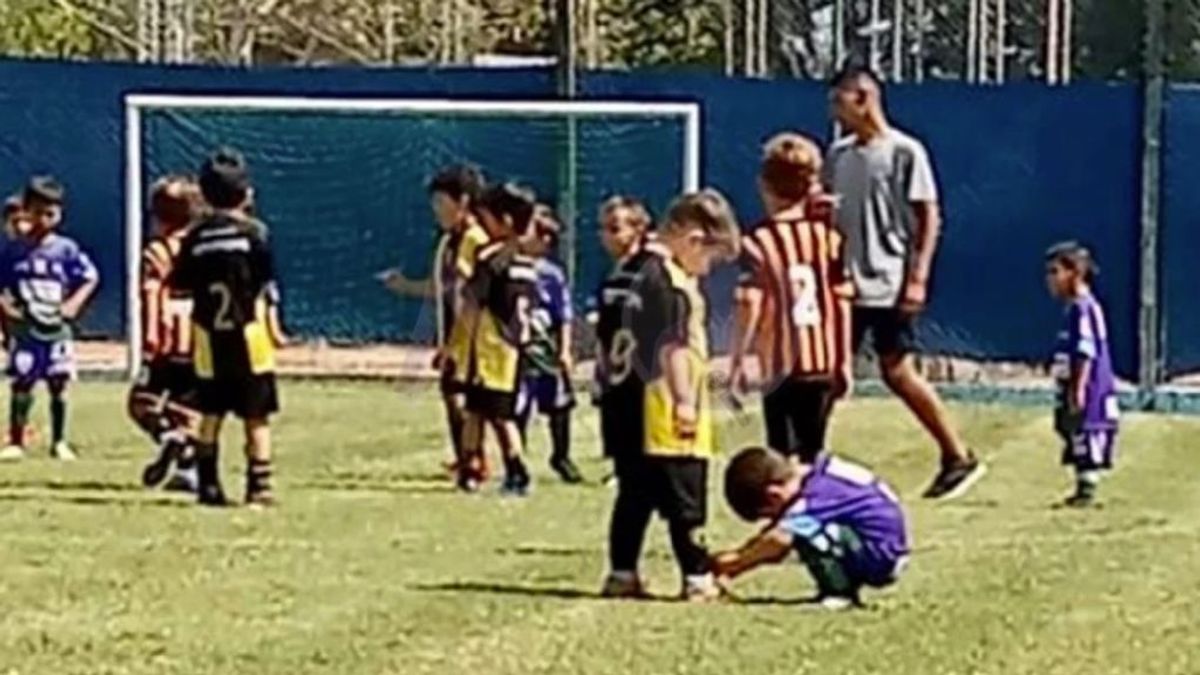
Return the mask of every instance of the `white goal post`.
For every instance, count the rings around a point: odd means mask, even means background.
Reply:
[[[499,101],[422,98],[327,98],[280,96],[226,96],[130,93],[124,96],[126,170],[125,175],[126,325],[129,378],[136,378],[142,359],[142,312],[139,283],[141,250],[143,245],[145,185],[143,173],[143,112],[162,110],[227,111],[298,113],[365,113],[438,114],[471,117],[513,117],[581,119],[610,117],[627,118],[652,118],[675,117],[683,121],[683,137],[681,186],[689,192],[699,189],[701,181],[701,105],[693,102],[579,101]]]

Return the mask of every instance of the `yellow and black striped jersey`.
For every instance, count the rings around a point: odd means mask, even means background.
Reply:
[[[520,383],[524,347],[530,342],[532,312],[537,299],[535,260],[518,252],[512,242],[495,242],[481,250],[474,273],[465,291],[469,301],[478,311],[471,347],[469,384],[493,391],[508,393],[516,392]]]

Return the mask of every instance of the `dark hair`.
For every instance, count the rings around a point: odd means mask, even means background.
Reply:
[[[233,148],[223,147],[215,151],[201,166],[199,181],[201,192],[205,200],[212,206],[219,209],[232,209],[241,206],[246,200],[250,186],[249,172],[243,155]]]
[[[759,519],[766,502],[766,491],[769,486],[786,482],[794,473],[788,459],[778,452],[761,447],[750,447],[739,452],[730,462],[726,470],[724,480],[724,490],[726,499],[733,511],[744,520],[751,521]]]
[[[863,64],[851,61],[846,63],[830,80],[830,88],[835,89],[843,89],[857,84],[863,80],[870,82],[882,93],[884,89],[884,84],[880,77],[869,67]]]
[[[537,229],[537,233],[542,236],[549,235],[552,237],[552,246],[557,246],[561,236],[563,227],[553,208],[549,205],[545,203],[538,203],[535,207],[532,219],[533,226]]]
[[[1060,264],[1069,269],[1079,273],[1086,283],[1091,283],[1100,272],[1099,267],[1088,248],[1076,241],[1066,241],[1054,245],[1047,250],[1045,256],[1046,261]]]
[[[605,200],[600,209],[600,219],[602,223],[613,212],[620,209],[627,210],[632,214],[634,224],[644,231],[648,232],[654,230],[654,223],[653,216],[643,202],[635,197],[624,195],[614,195]]]
[[[43,176],[36,176],[30,179],[23,193],[23,204],[28,205],[37,202],[54,205],[62,205],[65,199],[65,189],[54,177],[47,175]]]
[[[532,191],[515,183],[509,182],[488,187],[480,197],[479,208],[501,218],[510,218],[516,235],[525,234],[533,217],[536,206],[536,199]]]
[[[199,208],[199,196],[197,186],[191,178],[180,175],[168,175],[155,181],[151,188],[150,201],[150,211],[157,220],[175,226],[185,226],[194,219]]]
[[[485,180],[483,174],[477,166],[469,164],[455,164],[442,168],[428,182],[427,189],[430,194],[443,193],[455,200],[460,200],[465,196],[471,203],[479,199],[485,188]]]

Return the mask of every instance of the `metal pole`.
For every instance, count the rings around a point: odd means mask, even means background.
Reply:
[[[845,60],[846,53],[845,42],[845,0],[835,0],[832,28],[834,33],[833,40],[833,70],[837,71],[841,69]]]
[[[743,8],[743,33],[744,47],[743,74],[749,76],[753,74],[754,54],[754,18],[755,0],[745,0]]]
[[[142,316],[140,276],[140,265],[143,236],[143,193],[141,127],[141,109],[125,102],[125,228],[126,309],[127,373],[131,381],[137,378],[143,356],[142,351]]]
[[[769,52],[768,40],[769,34],[769,4],[771,0],[758,0],[757,29],[757,42],[758,50],[757,75],[763,77],[768,74]]]
[[[735,61],[736,57],[735,52],[735,38],[736,30],[734,9],[733,4],[735,0],[723,0],[724,26],[723,34],[724,40],[724,66],[725,74],[728,78],[734,75],[736,67]]]
[[[868,63],[872,72],[876,73],[880,72],[880,33],[879,29],[881,18],[881,0],[871,0],[869,23],[870,21],[869,53]]]
[[[968,83],[975,83],[977,79],[978,22],[979,4],[982,0],[969,0],[968,7],[966,58],[967,65],[966,72],[966,79]]]
[[[978,61],[976,69],[978,83],[986,83],[990,80],[988,52],[990,41],[990,24],[989,17],[992,0],[979,0],[979,6],[977,18],[978,24],[977,32],[978,42],[976,54]]]
[[[918,84],[924,81],[925,62],[925,53],[924,55],[925,43],[924,38],[926,30],[926,26],[925,5],[924,0],[916,0],[915,10],[916,16],[916,25],[917,29],[914,41],[915,70],[914,79]]]
[[[903,81],[904,63],[904,50],[905,32],[904,28],[905,0],[894,0],[892,21],[893,25],[892,48],[892,81],[899,82]]]
[[[384,4],[383,11],[384,62],[389,65],[395,64],[396,60],[396,7],[393,0],[389,0]]]
[[[576,207],[578,177],[577,173],[578,157],[578,122],[574,115],[568,113],[565,126],[566,135],[564,151],[560,156],[559,167],[559,195],[558,214],[563,226],[563,254],[568,280],[574,285],[578,263],[578,239]],[[575,0],[555,0],[555,36],[557,60],[557,85],[559,97],[565,100],[573,100],[577,95],[577,65]]]
[[[997,0],[995,35],[996,46],[995,63],[995,74],[996,82],[1001,84],[1005,82],[1006,76],[1007,38],[1006,32],[1007,26],[1007,11],[1006,0]]]
[[[1061,82],[1069,85],[1072,75],[1073,25],[1073,0],[1062,0],[1062,53],[1059,60],[1061,72]]]
[[[1163,375],[1164,346],[1167,342],[1168,328],[1160,312],[1158,280],[1161,212],[1161,147],[1163,135],[1162,126],[1166,83],[1165,70],[1165,13],[1164,0],[1146,0],[1146,29],[1143,46],[1145,75],[1142,141],[1142,185],[1140,247],[1139,358],[1139,384],[1144,394],[1151,398]]]
[[[1060,0],[1048,0],[1047,9],[1046,63],[1046,76],[1048,85],[1056,85],[1059,81],[1059,69],[1058,65],[1059,51],[1059,34]]]

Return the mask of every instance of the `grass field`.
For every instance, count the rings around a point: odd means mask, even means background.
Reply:
[[[993,463],[990,476],[958,504],[930,505],[915,499],[933,470],[933,450],[895,402],[857,401],[838,412],[834,436],[838,450],[873,466],[908,498],[916,548],[914,563],[899,586],[871,597],[869,610],[827,615],[794,604],[812,591],[798,564],[765,572],[739,586],[747,604],[710,606],[602,601],[594,597],[604,570],[604,536],[611,491],[598,485],[572,489],[555,483],[543,472],[530,500],[452,493],[436,470],[444,454],[439,410],[432,389],[357,385],[288,384],[278,433],[281,508],[270,512],[203,511],[174,496],[142,491],[134,482],[148,449],[123,416],[119,386],[88,382],[78,388],[72,430],[85,460],[65,467],[40,458],[0,469],[0,675],[85,674],[521,673],[984,674],[1200,674],[1200,419],[1130,416],[1122,436],[1122,466],[1104,490],[1105,509],[1077,513],[1049,508],[1069,486],[1044,411],[959,405],[954,411],[972,444]],[[654,525],[646,570],[654,591],[670,594],[678,584],[661,524]],[[592,479],[600,476],[592,412],[585,410],[576,427],[577,453]],[[748,532],[714,496],[710,541],[731,544]],[[728,421],[722,433],[725,449],[759,438],[758,421]],[[227,482],[240,492],[240,452],[226,452]],[[541,471],[545,445],[538,427],[533,450]],[[226,448],[241,449],[231,433]]]

